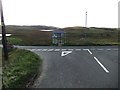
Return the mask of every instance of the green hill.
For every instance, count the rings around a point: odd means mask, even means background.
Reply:
[[[116,28],[104,28],[92,27],[88,28],[84,27],[71,27],[61,28],[61,29],[57,27],[43,26],[6,26],[6,29],[7,33],[11,33],[13,35],[10,37],[8,37],[8,41],[13,44],[22,45],[52,45],[52,32],[44,32],[39,30],[45,29],[56,30],[56,29],[59,30],[59,29],[66,32],[66,44],[64,45],[120,45],[120,43],[118,41],[120,38],[118,36],[120,33],[118,33],[120,30],[120,29]]]

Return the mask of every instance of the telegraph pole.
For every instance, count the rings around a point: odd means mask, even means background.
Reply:
[[[87,10],[86,12],[86,16],[85,23],[85,27],[87,27]]]
[[[8,54],[7,43],[6,34],[4,21],[3,10],[2,5],[2,1],[0,0],[0,8],[1,16],[1,20],[2,34],[2,38],[3,50],[4,56],[4,60],[8,60]]]

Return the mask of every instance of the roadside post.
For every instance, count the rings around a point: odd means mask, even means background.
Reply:
[[[8,53],[7,44],[6,33],[4,21],[3,10],[2,5],[2,1],[0,0],[0,6],[1,20],[1,24],[2,34],[2,38],[3,50],[4,56],[4,60],[8,60]]]

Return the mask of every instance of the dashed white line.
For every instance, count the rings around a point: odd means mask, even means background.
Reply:
[[[62,49],[60,50],[65,51],[67,49]]]
[[[88,51],[91,55],[93,53],[88,49]]]
[[[89,49],[83,49],[85,51]]]
[[[26,49],[30,51],[33,49]]]
[[[31,51],[36,51],[38,49],[31,49]]]
[[[91,54],[93,53],[89,50],[102,50],[100,51],[105,50],[109,50],[107,51],[112,50],[119,50],[117,48],[109,49],[111,48],[105,49],[100,48],[96,49],[93,48],[89,49],[28,49],[26,50],[35,51],[67,51],[65,50],[71,51],[76,50],[74,51],[79,51],[84,50],[82,51],[87,51]]]
[[[108,50],[112,50],[110,49],[105,49]]]
[[[99,50],[105,50],[103,49],[96,49]]]
[[[100,66],[104,69],[106,73],[110,73],[109,72],[101,63],[95,56],[94,58]]]
[[[53,49],[49,49],[48,51],[53,51]]]
[[[67,50],[73,51],[75,49],[69,49]]]
[[[47,51],[47,49],[42,49],[42,51]]]
[[[74,49],[77,51],[81,51],[81,49]]]
[[[60,49],[56,49],[53,51],[60,51]]]
[[[37,49],[37,51],[41,51],[43,49]]]
[[[93,53],[89,50],[91,49],[84,49],[82,50],[87,51],[91,54]]]

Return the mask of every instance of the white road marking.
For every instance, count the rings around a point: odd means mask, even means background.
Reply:
[[[62,57],[67,55],[73,52],[71,51],[62,51],[61,55]]]
[[[94,58],[100,66],[104,69],[106,73],[110,73],[109,72],[101,63],[95,56]]]
[[[83,49],[85,51],[89,49]]]
[[[36,51],[36,49],[31,49],[31,51]]]
[[[60,49],[56,49],[53,51],[60,51]]]
[[[30,51],[33,49],[26,49]]]
[[[43,49],[37,49],[37,51],[41,51]]]
[[[105,49],[108,50],[112,50],[110,49]]]
[[[91,55],[93,53],[88,49],[88,51]]]
[[[81,51],[81,49],[74,49],[77,51]]]
[[[6,36],[11,36],[13,34],[6,34]],[[1,37],[3,35],[1,34],[0,34]]]
[[[87,51],[91,54],[93,53],[89,50],[119,50],[117,48],[109,49],[111,48],[105,49],[100,48],[96,49],[92,48],[93,49],[28,49],[26,50],[35,51],[64,51],[68,50],[69,51],[73,51],[74,50],[79,51],[84,50],[82,51]]]
[[[42,49],[42,51],[47,51],[47,49]]]
[[[53,51],[53,49],[49,49],[48,51]]]
[[[65,51],[67,49],[62,49],[60,50]]]
[[[75,49],[69,49],[67,50],[73,51]]]

